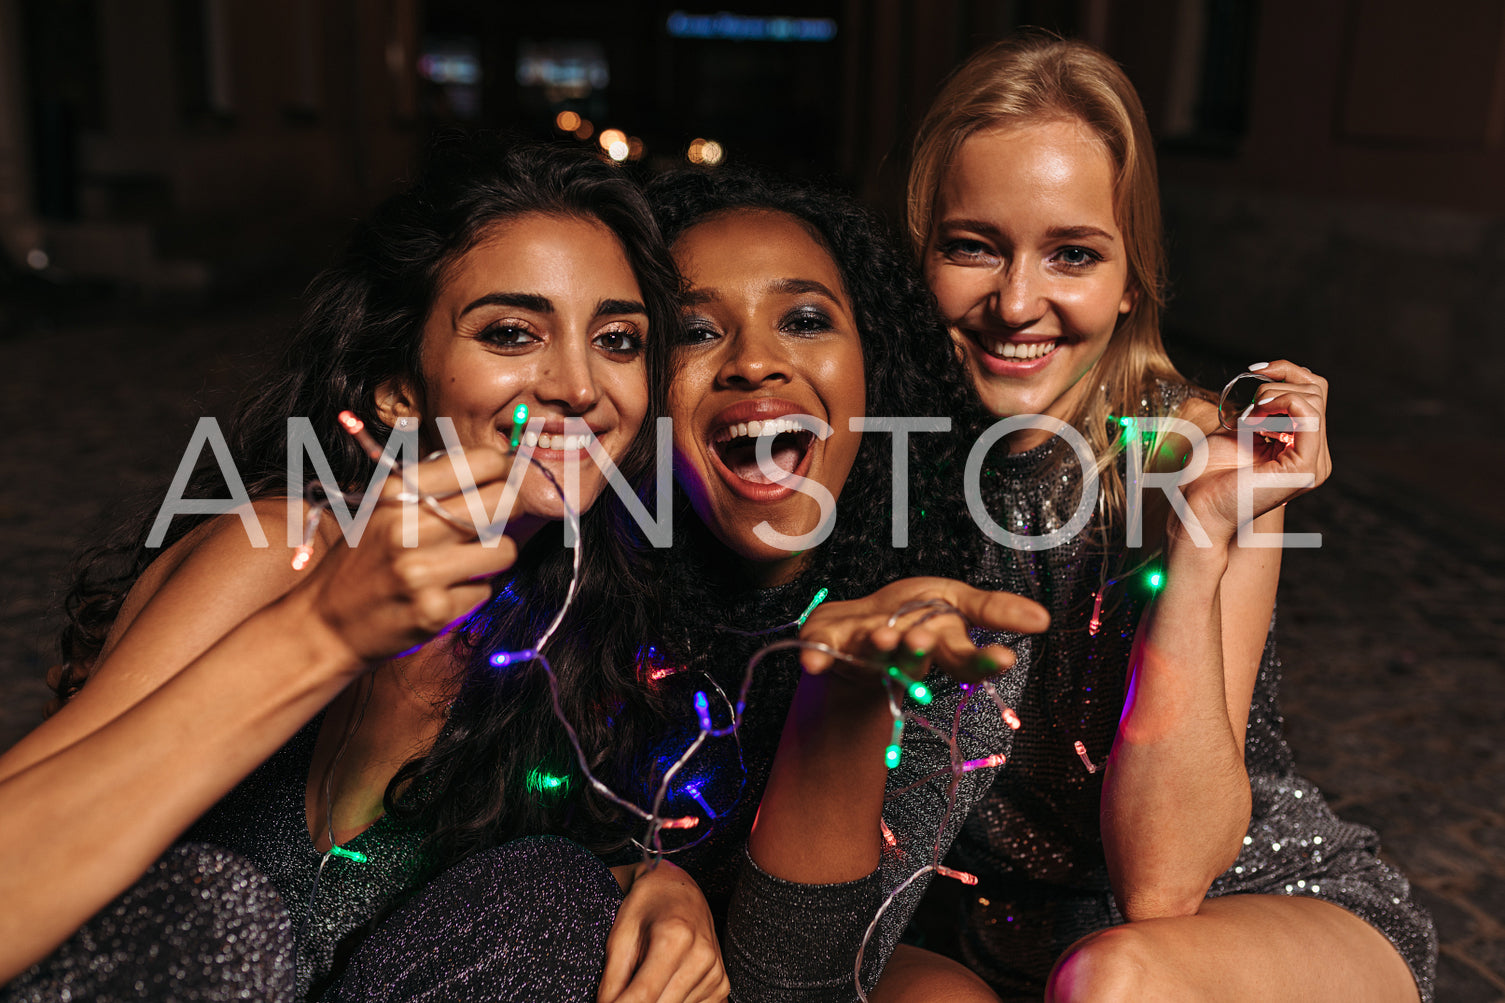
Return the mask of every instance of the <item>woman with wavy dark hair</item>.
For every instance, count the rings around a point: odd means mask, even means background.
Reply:
[[[896,664],[923,678],[931,654],[959,678],[973,682],[1014,661],[1007,648],[975,649],[955,616],[915,627],[913,614],[887,630],[887,618],[912,598],[949,600],[985,627],[1039,630],[1044,614],[1032,603],[932,577],[968,569],[968,542],[976,537],[959,490],[965,452],[980,419],[926,289],[872,215],[841,194],[723,169],[660,178],[648,192],[684,279],[683,340],[674,350],[670,400],[682,518],[669,577],[669,641],[661,654],[667,689],[736,695],[755,649],[794,634],[861,657],[835,664],[820,651],[768,655],[754,669],[739,745],[688,763],[673,785],[671,808],[715,819],[713,835],[675,857],[698,880],[716,912],[727,909],[724,943],[731,984],[740,999],[852,1000],[859,953],[861,986],[871,988],[958,823],[995,773],[991,767],[953,775],[953,751],[942,737],[912,723],[896,740],[882,665]],[[1007,752],[1010,731],[991,699],[968,706],[962,686],[932,675],[929,719],[956,730],[959,756],[972,761]],[[956,418],[947,432],[922,422],[896,450],[894,424],[937,415]],[[907,508],[893,519],[896,478],[907,495]],[[906,712],[921,707],[900,689]],[[888,894],[914,877],[891,903]]]
[[[456,968],[418,971],[424,991],[449,996],[458,984],[503,994],[529,978],[553,999],[594,998],[622,886],[632,889],[618,917],[620,950],[652,996],[687,969],[682,945],[665,947],[654,924],[693,928],[705,904],[673,868],[607,870],[592,854],[627,842],[616,808],[588,785],[562,783],[575,754],[553,712],[542,663],[525,655],[503,670],[489,660],[496,651],[526,649],[545,636],[562,707],[591,766],[613,784],[661,719],[654,694],[637,683],[637,648],[654,630],[654,596],[622,498],[585,452],[604,453],[632,486],[651,473],[651,417],[662,412],[663,360],[676,322],[674,269],[642,196],[614,167],[575,151],[475,143],[439,152],[415,186],[385,202],[357,229],[340,263],[315,280],[307,313],[277,373],[239,408],[228,446],[252,504],[232,514],[175,520],[166,539],[147,541],[151,528],[87,566],[70,596],[60,710],[0,759],[0,978],[14,978],[7,999],[153,985],[180,998],[312,998],[327,988],[366,927],[418,882],[437,873],[473,907],[449,928]],[[289,494],[290,419],[303,419],[340,492],[362,492],[384,474],[370,452],[383,439],[407,461],[432,448],[449,451],[387,478],[363,528],[326,517],[309,553],[280,545],[309,509]],[[569,598],[572,556],[559,539],[567,503],[582,508],[583,565],[568,616],[550,623]],[[713,946],[680,997],[713,998],[721,975]],[[456,934],[477,913],[522,925],[499,942]],[[517,406],[531,413],[521,445],[534,464],[508,487]],[[214,471],[196,477],[187,495],[218,495]],[[561,498],[566,466],[579,463],[579,497]],[[342,410],[375,435],[363,443],[341,429]],[[489,514],[511,505],[504,537],[488,531]],[[468,949],[487,952],[484,973],[459,957]]]

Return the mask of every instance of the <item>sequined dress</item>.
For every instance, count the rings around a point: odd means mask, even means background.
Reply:
[[[1015,739],[1012,759],[968,819],[951,850],[950,863],[978,875],[982,881],[964,895],[959,935],[960,957],[1006,998],[1039,998],[1052,965],[1069,944],[1095,930],[1124,922],[1112,896],[1099,825],[1103,773],[1089,771],[1074,743],[1081,742],[1089,762],[1104,763],[1113,744],[1124,698],[1131,645],[1152,590],[1153,565],[1115,541],[1105,545],[1095,519],[1072,540],[1054,549],[1029,552],[992,548],[981,571],[1048,606],[1053,622],[1039,643],[1018,709],[1024,724]],[[1425,1002],[1431,1000],[1437,946],[1429,916],[1412,901],[1406,879],[1378,858],[1378,838],[1372,830],[1337,819],[1313,785],[1295,773],[1277,702],[1280,668],[1272,623],[1254,687],[1244,753],[1253,795],[1250,827],[1235,864],[1214,882],[1208,895],[1283,894],[1322,898],[1349,910],[1379,929],[1407,960]],[[1053,439],[1036,449],[995,459],[982,488],[991,512],[1003,527],[1019,534],[1046,534],[1069,520],[1080,496],[1080,468],[1060,439]],[[1171,414],[1186,396],[1168,387],[1156,411]],[[1090,631],[1095,592],[1107,581],[1096,633]]]
[[[859,949],[863,950],[863,986],[870,991],[933,875],[928,872],[898,891],[918,871],[945,853],[970,808],[988,787],[996,770],[987,767],[960,775],[954,801],[948,793],[952,755],[944,740],[915,723],[905,729],[900,764],[888,774],[883,818],[893,840],[883,844],[878,871],[855,881],[829,885],[801,885],[775,878],[758,868],[744,850],[801,673],[794,655],[787,652],[768,656],[756,667],[738,740],[722,739],[689,762],[674,786],[665,814],[717,814],[702,842],[691,832],[676,835],[687,846],[668,855],[698,880],[723,928],[723,954],[733,988],[732,999],[744,1003],[843,1003],[856,999],[854,968]],[[905,713],[921,712],[948,735],[955,728],[960,760],[973,760],[1009,751],[1014,736],[993,702],[974,690],[969,698],[955,682],[937,672],[929,678],[935,701],[923,709],[906,699]],[[726,642],[681,674],[683,687],[737,696],[749,657],[767,642],[795,636],[793,628],[753,638],[727,634]],[[718,613],[722,623],[758,628],[794,620],[821,583],[802,579],[784,586],[747,592]],[[1007,704],[1015,701],[1028,669],[1022,664],[998,680],[998,694]],[[664,742],[665,757],[684,747],[686,735],[678,734]],[[1010,638],[1022,663],[1028,662],[1029,648]],[[862,943],[871,923],[874,929],[865,949]]]

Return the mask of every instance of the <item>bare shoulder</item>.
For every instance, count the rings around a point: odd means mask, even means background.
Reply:
[[[293,572],[287,538],[287,500],[279,498],[254,503],[249,517],[259,526],[267,546],[256,547],[239,513],[225,514],[197,527],[157,558],[132,587],[85,687],[58,712],[0,758],[0,778],[11,775],[91,734],[154,692],[252,614],[282,597],[297,583],[299,572]]]
[[[154,606],[167,605],[186,615],[201,615],[223,624],[222,634],[246,616],[289,591],[300,575],[291,566],[292,549],[286,544],[289,515],[286,498],[271,498],[253,502],[250,517],[259,528],[265,546],[256,546],[246,520],[238,513],[223,514],[195,528],[153,561],[132,588],[111,631],[100,660],[105,661],[142,614]],[[238,610],[241,614],[226,625],[216,611],[232,615]],[[315,559],[324,551],[318,547]]]

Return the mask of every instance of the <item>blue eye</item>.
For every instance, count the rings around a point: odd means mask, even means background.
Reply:
[[[991,249],[985,244],[977,240],[962,238],[943,241],[938,247],[939,252],[946,257],[961,261],[970,261],[986,257],[991,254]]]

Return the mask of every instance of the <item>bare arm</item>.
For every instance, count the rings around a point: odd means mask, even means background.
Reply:
[[[1210,538],[1211,546],[1197,547],[1177,520],[1170,523],[1165,562],[1165,585],[1141,623],[1132,656],[1125,708],[1106,769],[1100,823],[1110,875],[1121,908],[1130,920],[1192,914],[1199,908],[1209,886],[1236,858],[1249,823],[1250,791],[1242,754],[1248,709],[1273,608],[1280,561],[1279,549],[1244,548],[1237,545],[1236,489],[1239,460],[1228,437],[1211,440],[1213,461],[1186,493],[1192,510]],[[1319,484],[1330,470],[1324,431],[1304,433],[1276,459],[1267,454],[1252,459],[1260,472],[1309,472]],[[1301,387],[1283,395],[1270,411],[1323,417],[1326,385],[1298,366],[1276,362],[1268,372]],[[1300,491],[1288,490],[1282,494],[1256,493],[1254,530],[1267,534],[1281,531],[1284,501]],[[1187,415],[1205,428],[1217,422],[1205,405]]]
[[[184,828],[272,752],[373,661],[422,642],[489,596],[489,586],[471,580],[509,566],[516,552],[508,540],[493,550],[466,541],[435,517],[427,516],[425,545],[410,551],[400,548],[400,512],[380,507],[361,547],[330,546],[301,580],[286,569],[286,550],[253,550],[233,517],[188,541],[171,574],[142,580],[151,591],[79,697],[0,759],[0,952],[0,980],[6,980],[44,955],[139,876]]]

